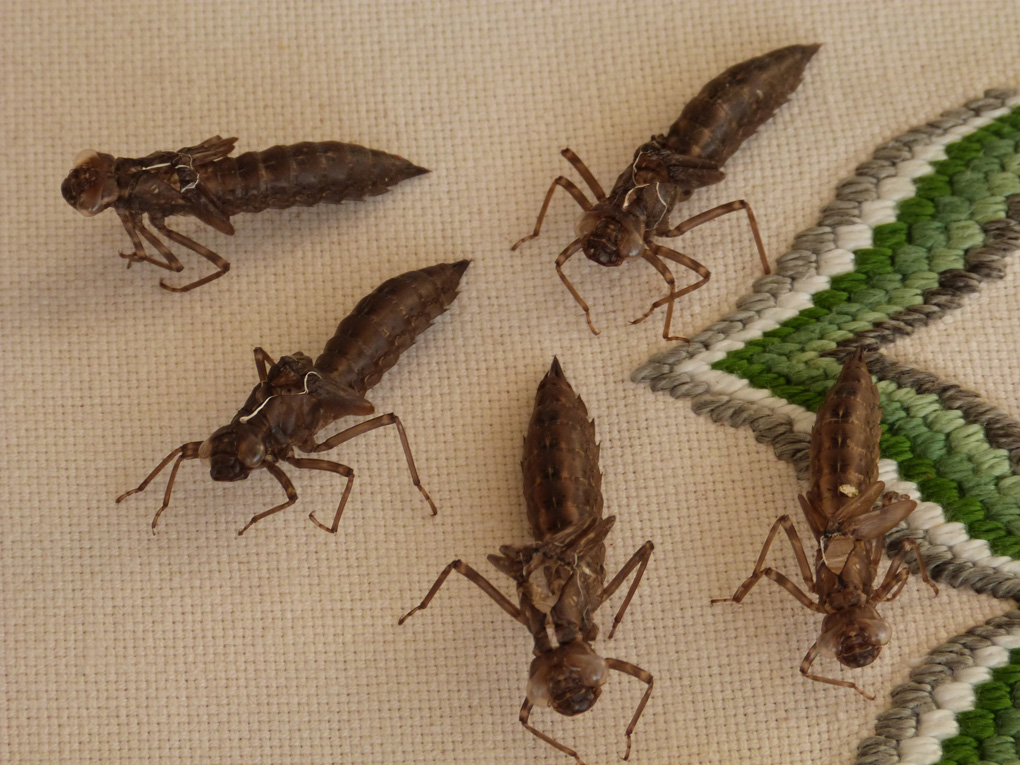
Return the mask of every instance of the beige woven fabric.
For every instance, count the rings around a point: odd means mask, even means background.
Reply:
[[[614,571],[647,538],[657,544],[651,565],[617,638],[601,649],[655,673],[655,692],[635,733],[633,763],[847,763],[915,658],[1009,605],[946,587],[938,600],[914,583],[885,611],[896,632],[880,662],[851,676],[880,700],[803,680],[796,668],[817,633],[818,619],[770,584],[739,606],[708,606],[746,577],[774,516],[797,509],[794,472],[744,431],[715,425],[681,403],[629,382],[630,371],[663,346],[660,313],[640,327],[626,324],[664,291],[660,277],[642,263],[611,271],[575,259],[568,268],[603,334],[595,339],[553,272],[553,259],[570,238],[577,207],[559,191],[541,238],[512,255],[508,245],[530,230],[549,181],[570,169],[557,152],[570,145],[604,183],[611,183],[638,143],[669,125],[689,97],[728,65],[786,44],[824,42],[793,100],[727,163],[728,180],[696,195],[691,212],[740,197],[752,202],[773,259],[815,219],[835,187],[878,143],[996,86],[1020,86],[1020,7],[1014,2],[640,2],[136,4],[124,1],[90,3],[7,2],[1,5],[0,238],[3,423],[0,493],[3,674],[0,761],[15,763],[565,763],[569,760],[525,732],[516,721],[531,658],[529,635],[463,579],[451,580],[429,609],[398,629],[397,617],[420,600],[444,564],[459,556],[512,592],[484,560],[498,545],[526,539],[519,469],[521,441],[537,384],[555,354],[598,422],[607,510],[618,515],[607,558]],[[328,515],[341,485],[329,475],[296,471],[299,504],[236,537],[249,515],[281,500],[281,490],[264,471],[243,484],[215,484],[195,462],[182,466],[173,502],[154,536],[149,527],[166,479],[118,506],[112,502],[178,444],[203,438],[229,420],[256,380],[250,349],[316,354],[357,299],[399,272],[465,257],[474,259],[452,309],[369,395],[380,410],[399,412],[440,513],[433,519],[408,478],[396,434],[387,428],[340,447],[335,455],[357,471],[354,492],[335,538],[311,526],[308,511]],[[88,147],[130,157],[195,143],[215,133],[238,136],[240,151],[305,140],[343,139],[401,154],[434,170],[366,203],[239,216],[232,239],[185,219],[176,224],[232,261],[228,276],[185,296],[161,292],[152,266],[124,269],[125,234],[112,211],[87,221],[64,204],[58,188],[77,151]],[[1019,268],[948,318],[889,350],[893,355],[977,390],[1017,414]],[[682,246],[713,269],[711,283],[682,302],[674,328],[692,334],[730,309],[760,271],[745,220],[736,214],[691,233]],[[641,685],[614,677],[596,708],[575,720],[537,712],[533,721],[594,763],[616,762]],[[205,266],[189,257],[187,276]]]

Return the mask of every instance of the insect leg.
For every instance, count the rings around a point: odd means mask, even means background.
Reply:
[[[800,672],[806,677],[815,681],[847,688],[851,688],[855,690],[866,698],[873,701],[875,696],[867,693],[853,682],[839,679],[825,677],[813,674],[809,672],[810,667],[817,656],[819,652],[817,640],[809,650],[805,656],[800,666]]]
[[[398,625],[402,625],[410,616],[428,607],[434,597],[452,571],[456,570],[477,586],[503,609],[516,620],[529,627],[528,622],[519,608],[515,605],[482,575],[474,569],[458,559],[453,561],[444,568],[420,604],[402,616],[398,621]]]
[[[175,457],[176,461],[172,469],[164,495],[164,502],[153,518],[152,527],[154,531],[161,514],[168,507],[175,479],[182,461],[197,458],[199,448],[203,442],[190,442],[183,445],[174,450],[162,460],[152,472],[134,489],[128,491],[117,497],[115,501],[119,503],[128,497],[145,489],[151,482]]]
[[[878,534],[872,533],[871,538],[876,539],[871,562],[873,570],[877,570],[882,557],[884,535],[891,528],[909,515],[917,504],[905,495],[890,491],[883,495],[881,508],[870,512],[861,517],[860,521],[864,522],[861,527],[852,529],[852,533],[859,538],[867,538],[864,533],[870,530],[870,525],[876,525]],[[885,579],[879,589],[880,593],[889,579],[902,564],[908,549],[914,552],[918,565],[919,573],[923,581],[931,587],[937,597],[939,589],[931,580],[916,541],[908,538],[903,541],[899,550],[893,558]],[[905,584],[905,577],[894,594],[884,595],[874,602],[894,599]],[[868,517],[873,515],[876,519],[888,516],[887,520],[879,527],[875,520],[868,524]],[[878,485],[884,487],[881,481]],[[873,597],[879,597],[877,592]]]
[[[647,684],[646,690],[626,730],[627,748],[626,753],[621,759],[628,760],[631,749],[631,738],[635,727],[652,693],[654,679],[650,673],[631,663],[607,657],[606,662],[610,668],[629,675]]]
[[[614,618],[613,625],[608,635],[607,640],[612,638],[641,581],[654,547],[652,541],[646,541],[632,556],[628,562],[624,565],[614,578],[603,590],[599,597],[600,604],[606,601],[622,584],[634,569],[638,569],[634,579],[622,604]]]
[[[167,261],[171,266],[170,270],[177,272],[183,270],[183,266],[177,259],[169,248],[151,232],[143,226],[139,224],[139,230],[143,237],[150,242]],[[148,258],[148,262],[159,262]]]
[[[288,507],[295,503],[298,498],[297,492],[289,478],[279,466],[272,462],[264,461],[264,465],[269,473],[278,481],[284,490],[288,499],[283,503],[253,516],[243,528],[238,532],[238,536],[242,535],[255,523]]]
[[[870,566],[872,571],[877,572],[882,556],[884,538],[877,540],[871,540],[872,545],[870,560]]]
[[[576,239],[561,252],[555,263],[555,267],[558,275],[564,285],[580,306],[584,311],[586,320],[592,333],[596,335],[601,333],[597,330],[591,320],[589,307],[576,290],[573,285],[563,271],[562,267],[570,257],[578,251],[581,247],[580,239]]]
[[[901,546],[901,552],[909,547],[914,552],[921,579],[932,588],[935,597],[937,597],[939,590],[938,586],[931,580],[923,557],[921,554],[917,541],[909,538],[902,541]]]
[[[538,236],[554,191],[557,187],[561,187],[569,193],[583,210],[588,211],[592,209],[592,204],[578,187],[571,181],[563,176],[559,176],[551,184],[545,197],[532,234],[526,236],[515,243],[511,248],[512,252],[524,243]],[[590,185],[595,180],[585,167],[582,175]],[[593,188],[600,200],[606,198],[596,181]],[[575,157],[578,163],[581,161]]]
[[[919,564],[919,572],[923,581],[933,589],[934,595],[938,596],[939,588],[931,581],[916,542],[912,539],[907,539],[902,542],[900,549],[892,559],[882,584],[876,589],[871,598],[871,602],[878,603],[893,600],[899,595],[906,583],[909,573],[903,566],[908,551],[913,551]],[[881,543],[875,546],[881,551]]]
[[[569,148],[564,148],[560,153],[577,171],[582,177],[587,184],[598,201],[602,201],[606,199],[606,195],[601,186],[590,171],[579,157]]]
[[[646,247],[642,252],[642,258],[651,264],[664,278],[668,286],[668,295],[667,308],[663,334],[664,339],[673,340],[687,341],[687,338],[680,336],[670,336],[669,332],[674,306],[675,297],[671,297],[675,292],[675,278],[666,265],[653,253]],[[655,303],[640,317],[630,323],[635,324],[642,322],[655,310]]]
[[[789,516],[785,515],[778,518],[771,528],[752,573],[738,588],[731,598],[711,600],[712,604],[730,601],[740,603],[756,583],[764,576],[774,581],[785,589],[801,603],[812,610],[824,614],[824,609],[818,604],[814,602],[790,580],[784,575],[770,567],[764,567],[765,558],[780,527],[785,531],[795,554],[802,575],[809,591],[814,592],[815,584],[809,563],[801,541]]]
[[[388,413],[355,425],[332,436],[319,444],[312,443],[299,447],[304,451],[316,453],[328,450],[362,434],[378,428],[390,425],[395,425],[399,436],[413,484],[421,493],[431,508],[433,516],[437,514],[437,508],[421,481],[417,472],[405,430],[398,416],[393,413]],[[339,520],[339,512],[334,522],[334,529]]]
[[[873,594],[872,601],[876,603],[895,600],[900,594],[904,588],[909,578],[909,569],[902,568],[897,571],[895,576],[891,579],[888,573],[881,588]]]
[[[529,723],[530,715],[534,705],[526,698],[520,710],[519,719],[525,729],[546,743],[554,747],[565,754],[572,757],[578,765],[585,765],[583,761],[576,751],[560,743],[551,737],[535,728]]]
[[[331,526],[323,525],[314,515],[314,510],[309,515],[309,519],[324,531],[335,534],[337,530],[344,508],[353,486],[354,472],[350,467],[339,463],[326,460],[290,457],[285,459],[288,463],[300,469],[306,469],[321,470],[336,473],[346,478],[346,483]],[[265,512],[257,518],[253,518],[251,524],[260,518],[289,506],[297,498],[296,493],[289,503]]]
[[[268,378],[267,363],[270,368],[276,363],[261,347],[254,348],[254,358],[260,382],[265,382]]]
[[[658,236],[669,237],[679,236],[694,228],[717,218],[723,215],[731,213],[741,209],[745,210],[748,216],[750,226],[763,267],[765,275],[771,273],[764,247],[756,219],[750,206],[745,200],[735,200],[698,214],[680,223],[676,226],[663,233],[657,233]]]
[[[677,251],[650,242],[642,256],[664,275],[669,272],[659,258],[666,258],[697,272],[702,278],[696,282],[676,291],[672,290],[665,296],[654,302],[646,312],[631,323],[639,323],[652,314],[658,307],[668,304],[666,320],[663,333],[663,337],[668,340],[685,339],[680,337],[670,337],[669,332],[672,315],[672,309],[675,299],[698,289],[706,284],[712,274],[707,268],[697,261]],[[669,285],[669,279],[665,279]]]
[[[120,257],[128,260],[128,269],[134,262],[150,262],[161,267],[167,267],[165,263],[161,263],[152,259],[147,254],[137,232],[136,223],[140,225],[140,221],[136,221],[130,214],[118,209],[116,210],[121,219],[123,227],[131,240],[134,249],[134,253],[129,253],[119,252]]]
[[[218,268],[217,272],[213,273],[180,287],[169,286],[162,279],[159,286],[173,292],[186,292],[201,286],[222,276],[229,271],[230,264],[216,253],[188,237],[170,229],[160,220],[154,220],[152,225],[169,239],[191,250],[205,258]]]
[[[133,254],[125,254],[121,253],[121,257],[128,259],[130,264],[134,262],[147,262],[162,268],[176,272],[183,270],[183,266],[173,253],[145,227],[140,217],[124,211],[117,209],[118,214],[126,231],[131,239],[135,250]],[[139,236],[139,232],[150,242],[166,260],[160,260],[148,255]]]

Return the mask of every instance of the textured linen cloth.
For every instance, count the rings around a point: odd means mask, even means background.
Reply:
[[[2,65],[0,261],[4,449],[0,450],[1,761],[15,763],[561,763],[569,760],[522,729],[517,720],[532,653],[528,633],[460,576],[450,579],[429,609],[396,626],[450,560],[463,558],[512,596],[511,583],[484,562],[487,552],[528,539],[518,462],[536,387],[555,354],[597,422],[607,511],[618,516],[606,559],[612,573],[648,538],[657,549],[616,638],[598,648],[655,674],[655,690],[635,732],[632,763],[847,763],[913,662],[948,638],[1011,606],[945,585],[937,599],[915,581],[884,610],[894,638],[874,666],[848,674],[821,659],[817,670],[853,679],[879,700],[803,679],[796,668],[818,632],[819,618],[767,581],[741,605],[708,605],[744,580],[776,515],[797,510],[794,472],[745,431],[722,427],[629,380],[632,370],[663,347],[660,311],[642,325],[628,326],[666,287],[647,263],[602,270],[577,255],[566,268],[603,333],[595,338],[553,271],[553,259],[571,239],[578,207],[558,190],[541,236],[513,254],[508,246],[531,230],[547,186],[558,174],[576,176],[557,152],[570,145],[607,188],[648,135],[664,131],[703,84],[732,64],[791,43],[824,43],[790,102],[726,164],[727,180],[697,193],[678,217],[741,197],[753,204],[770,257],[781,255],[874,146],[995,86],[1020,87],[1020,7],[1014,2],[640,2],[624,3],[5,3],[0,6]],[[179,444],[204,438],[231,418],[257,380],[250,350],[316,355],[359,298],[399,272],[464,258],[473,259],[454,305],[369,395],[379,411],[402,416],[421,476],[440,509],[434,519],[411,482],[391,427],[357,439],[326,455],[352,466],[358,475],[337,536],[318,531],[305,516],[330,517],[342,484],[328,473],[289,470],[301,500],[237,538],[249,516],[283,500],[280,488],[264,470],[238,485],[213,483],[197,461],[182,465],[171,505],[152,534],[167,475],[120,505],[113,503]],[[344,140],[396,153],[433,170],[367,202],[236,216],[234,238],[182,218],[169,222],[232,262],[228,276],[178,296],[157,288],[164,272],[144,264],[124,269],[128,239],[113,211],[86,221],[62,201],[59,184],[82,148],[131,157],[192,144],[216,134],[238,137],[239,152],[306,140]],[[897,359],[959,382],[1017,415],[1019,268],[1002,280],[988,284],[959,311],[888,349]],[[710,284],[678,302],[673,331],[691,335],[731,309],[761,271],[744,215],[738,213],[690,232],[677,245],[713,270]],[[616,672],[594,710],[572,720],[538,709],[531,721],[593,763],[616,762],[643,685]],[[180,282],[208,271],[206,262],[186,254]],[[776,566],[793,573],[794,559],[783,543],[771,554]],[[606,633],[620,595],[598,615]]]

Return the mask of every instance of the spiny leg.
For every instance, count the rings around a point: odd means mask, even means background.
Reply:
[[[471,567],[458,559],[453,561],[444,568],[420,604],[402,616],[398,621],[398,625],[402,625],[409,617],[421,610],[426,609],[452,571],[456,571],[476,585],[505,611],[515,619],[526,626],[530,626],[520,609],[507,598],[481,574]]]
[[[656,256],[668,259],[697,273],[703,278],[699,281],[684,287],[656,301],[642,319],[649,315],[657,308],[678,297],[685,295],[702,287],[710,279],[711,273],[704,265],[692,258],[678,251],[653,243],[648,247]]]
[[[171,240],[195,252],[205,258],[218,268],[217,272],[213,273],[180,287],[175,287],[167,284],[161,279],[160,287],[173,292],[186,292],[219,278],[229,271],[230,264],[216,253],[188,237],[170,229],[160,220],[153,220],[153,226]]]
[[[913,551],[918,565],[918,572],[922,580],[932,588],[936,598],[940,590],[931,579],[917,541],[911,538],[906,538],[901,542],[901,546],[897,556],[904,555],[907,548]],[[890,508],[894,508],[907,502],[914,502],[906,495],[888,491],[882,498],[882,509],[888,512]]]
[[[183,265],[181,265],[172,252],[158,237],[143,226],[139,226],[139,230],[143,237],[148,240],[169,263],[180,266],[180,268],[175,267],[171,270],[178,271],[183,270]]]
[[[388,413],[360,423],[332,436],[319,444],[311,444],[308,449],[303,445],[301,450],[316,453],[325,451],[372,430],[390,425],[395,425],[399,436],[413,484],[419,490],[432,510],[432,515],[436,515],[438,511],[426,488],[422,485],[417,471],[404,427],[398,416],[393,413]],[[338,515],[335,523],[340,520]]]
[[[809,650],[805,656],[800,666],[800,672],[809,679],[819,682],[853,689],[868,699],[873,701],[875,696],[868,693],[854,683],[849,681],[821,676],[809,672],[810,667],[813,663],[819,652],[817,640]]]
[[[256,347],[253,352],[256,367],[260,382],[265,382],[268,378],[268,367],[275,365],[275,361],[260,347]]]
[[[581,297],[562,269],[567,260],[581,248],[581,241],[577,238],[561,252],[555,263],[555,267],[558,275],[564,285],[584,312],[587,323],[592,333],[596,335],[601,333],[596,329],[591,319],[589,306]]]
[[[698,281],[679,290],[672,290],[665,296],[654,302],[646,312],[631,323],[638,323],[644,320],[654,312],[660,306],[668,304],[667,314],[663,333],[663,337],[668,340],[685,339],[680,337],[670,337],[669,333],[673,306],[675,299],[698,289],[706,284],[710,278],[711,273],[704,265],[690,257],[679,252],[653,243],[648,243],[643,256],[661,273],[669,271],[658,258],[666,258],[697,272],[702,278]],[[667,283],[672,287],[670,280],[666,279]]]
[[[748,589],[759,581],[762,576],[775,582],[788,592],[804,606],[817,613],[826,614],[825,609],[816,602],[812,601],[793,581],[780,572],[770,567],[766,567],[752,576],[748,581],[752,581]],[[735,597],[730,598],[712,599],[711,604],[727,602],[742,602]]]
[[[669,288],[668,292],[671,296],[675,290],[675,279],[672,273],[662,261],[646,247],[642,252],[642,257],[656,269],[665,280]],[[669,335],[674,306],[674,300],[668,300],[663,335],[664,339],[671,340],[688,341],[686,337]],[[640,317],[632,321],[631,324],[636,324],[645,320],[655,309],[655,304]]]
[[[128,260],[127,268],[129,269],[135,262],[149,262],[163,268],[169,268],[168,264],[152,259],[146,252],[144,246],[137,232],[136,223],[140,225],[141,221],[137,221],[128,214],[118,209],[118,214],[121,218],[122,224],[131,241],[135,252],[128,253],[120,252],[118,253],[121,258]]]
[[[170,248],[163,244],[158,237],[147,229],[141,218],[133,218],[130,225],[124,222],[124,229],[135,244],[135,255],[120,255],[133,261],[142,260],[170,271],[183,271],[185,267],[170,250]],[[147,253],[142,243],[138,238],[138,234],[142,235],[150,245],[156,248],[157,252],[163,256],[164,260],[158,260]]]
[[[520,710],[519,719],[522,725],[531,733],[541,740],[574,759],[577,765],[586,765],[576,751],[560,743],[547,734],[540,731],[534,727],[529,723],[530,715],[534,705],[526,698]]]
[[[871,597],[871,602],[878,603],[895,599],[903,588],[909,575],[909,571],[903,567],[908,551],[914,552],[919,565],[919,572],[923,581],[931,587],[936,598],[940,590],[938,586],[930,579],[916,540],[907,538],[903,541],[899,550],[891,560],[885,576],[881,584],[875,591]],[[876,544],[880,559],[881,544]]]
[[[870,564],[872,572],[877,572],[881,561],[883,549],[884,535],[882,539],[871,540],[872,548],[870,558]]]
[[[646,690],[625,732],[627,743],[626,753],[621,759],[628,760],[631,750],[631,741],[633,732],[640,717],[649,699],[653,689],[654,678],[649,672],[631,663],[607,657],[606,662],[610,668],[631,676],[647,684]]]
[[[749,204],[743,200],[736,200],[708,210],[683,221],[673,228],[663,233],[656,235],[666,237],[674,237],[679,236],[701,225],[724,215],[742,209],[746,211],[751,229],[765,274],[771,273],[767,257],[755,216]]]
[[[931,579],[917,541],[913,539],[907,538],[902,541],[901,551],[909,547],[914,552],[920,575],[922,581],[929,585],[933,591],[935,598],[939,593],[939,588]]]
[[[567,191],[583,210],[588,211],[592,209],[592,204],[578,187],[571,181],[563,176],[559,176],[553,181],[548,190],[545,197],[532,233],[517,241],[511,248],[513,252],[524,243],[533,239],[539,235],[542,224],[555,189],[559,187]],[[595,183],[593,189],[600,200],[606,197],[585,167],[582,175],[589,184]],[[569,159],[573,165],[572,157],[581,163],[571,151]],[[570,152],[567,148],[564,152]],[[580,167],[584,167],[582,163]]]
[[[170,462],[176,458],[176,462],[172,468],[164,495],[163,503],[153,518],[152,527],[154,532],[160,516],[164,510],[168,507],[173,487],[180,465],[184,460],[197,458],[199,449],[203,442],[190,442],[183,445],[174,450],[162,460],[152,472],[135,488],[124,493],[116,498],[117,503],[136,493],[143,491],[151,482]]]
[[[605,602],[622,584],[634,569],[638,567],[636,575],[620,608],[614,618],[612,627],[606,640],[612,639],[641,581],[654,547],[652,541],[646,541],[632,556],[607,586],[603,590],[599,597],[599,604]]]
[[[340,463],[317,459],[295,458],[285,458],[287,463],[301,469],[321,470],[338,474],[346,479],[345,486],[338,504],[332,526],[328,527],[321,523],[314,515],[314,510],[309,515],[309,519],[320,528],[330,533],[336,533],[344,507],[352,489],[354,477],[354,471],[349,467]],[[288,507],[296,501],[297,495],[289,479],[279,466],[266,462],[266,466],[284,488],[288,497],[288,502],[264,512],[252,518],[240,533],[242,533],[255,522],[265,517]]]
[[[132,262],[146,262],[167,270],[178,272],[183,270],[183,265],[169,249],[145,227],[140,217],[117,209],[118,214],[126,231],[131,239],[135,250],[133,254],[120,253],[121,257],[129,260],[129,268]],[[139,233],[149,241],[166,260],[160,260],[148,255],[140,238]]]
[[[594,176],[579,157],[569,148],[564,148],[560,153],[577,171],[583,178],[598,201],[604,201],[606,198],[606,194]]]
[[[268,472],[278,481],[286,493],[287,501],[253,516],[238,533],[239,536],[243,535],[253,524],[294,504],[298,498],[298,494],[289,478],[279,466],[274,463],[267,461],[263,463]]]
[[[889,602],[896,599],[900,595],[909,579],[909,569],[903,568],[897,574],[890,582],[888,575],[883,582],[884,586],[888,581],[888,594],[884,591],[875,593],[872,598],[874,602]],[[881,595],[881,600],[877,599]]]
[[[764,576],[779,584],[804,605],[810,609],[825,614],[824,609],[808,597],[790,580],[778,571],[764,565],[767,554],[780,527],[785,531],[798,562],[801,574],[810,592],[814,592],[815,585],[809,562],[798,534],[789,516],[784,514],[776,520],[770,530],[751,575],[740,585],[731,598],[717,599],[712,600],[712,604],[730,601],[740,603],[758,581]]]

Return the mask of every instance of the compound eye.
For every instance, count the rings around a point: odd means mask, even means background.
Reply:
[[[876,644],[881,645],[887,644],[891,636],[891,629],[887,621],[877,616],[874,619],[861,620],[861,628]]]
[[[642,234],[641,234],[629,227],[625,227],[618,246],[618,252],[622,255],[628,257],[635,257],[640,255],[645,246]]]
[[[98,152],[93,149],[87,149],[78,153],[73,160],[73,167],[78,167],[90,163],[98,158]]]
[[[550,689],[548,683],[547,673],[540,672],[530,678],[527,685],[526,696],[533,706],[538,707],[548,707],[551,703]]]
[[[570,658],[569,665],[576,669],[578,678],[586,687],[593,687],[600,686],[605,682],[608,670],[608,664],[603,658],[595,654],[589,654],[583,656]]]
[[[212,439],[211,437],[202,442],[199,448],[198,455],[202,463],[208,468],[211,464],[212,443]]]
[[[580,239],[587,239],[604,216],[592,211],[589,211],[582,214],[577,220],[575,224],[575,232]]]
[[[238,448],[238,457],[245,466],[251,468],[257,467],[263,460],[265,456],[265,447],[263,443],[252,435],[242,440]]]

